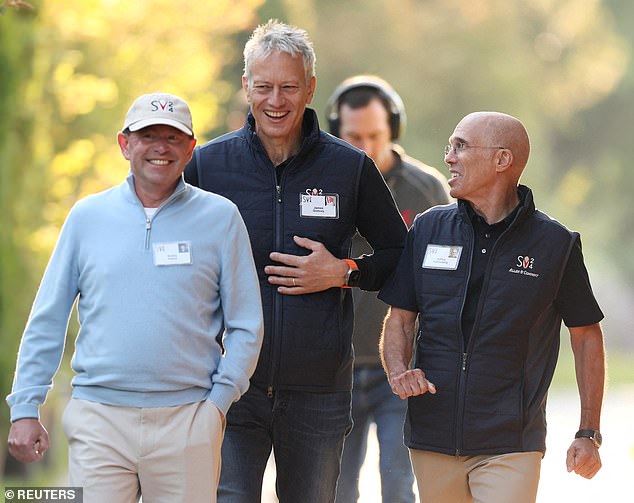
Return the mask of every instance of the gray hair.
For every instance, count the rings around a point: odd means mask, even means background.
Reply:
[[[244,49],[244,75],[251,86],[251,67],[254,60],[267,57],[274,51],[286,52],[294,57],[300,55],[303,59],[307,83],[315,74],[316,57],[312,43],[306,31],[297,27],[283,23],[276,19],[271,19],[265,24],[259,25],[253,32]]]

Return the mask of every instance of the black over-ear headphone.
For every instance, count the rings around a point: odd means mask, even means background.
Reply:
[[[391,130],[391,139],[396,140],[401,136],[405,128],[406,122],[406,116],[403,101],[396,91],[383,79],[379,77],[371,75],[358,75],[346,79],[335,89],[328,101],[326,110],[330,131],[334,136],[339,136],[340,121],[339,112],[339,101],[343,94],[355,88],[370,88],[376,91],[389,105],[389,122]]]

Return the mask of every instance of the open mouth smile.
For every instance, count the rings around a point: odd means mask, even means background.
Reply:
[[[286,111],[282,111],[278,112],[274,111],[266,111],[264,112],[266,116],[272,119],[280,119],[286,116],[290,112]]]

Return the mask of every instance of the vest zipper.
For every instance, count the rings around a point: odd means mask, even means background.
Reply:
[[[279,366],[277,361],[281,352],[280,347],[281,343],[282,325],[282,295],[275,291],[273,294],[273,319],[271,324],[272,328],[268,377],[267,396],[272,399],[276,378],[277,369]],[[282,220],[283,216],[282,179],[285,177],[283,172],[278,184],[276,168],[269,162],[272,171],[275,189],[274,236],[274,251],[283,251],[283,229]]]
[[[462,329],[462,318],[467,292],[466,285],[457,321],[457,325],[459,338],[459,343],[461,350],[461,356],[458,365],[461,370],[458,377],[458,384],[456,396],[456,412],[454,426],[456,447],[455,452],[456,457],[460,456],[462,444],[462,430],[461,426],[464,413],[464,397],[466,388],[468,351],[465,346],[464,335]],[[472,228],[468,225],[466,227],[471,234],[471,246],[468,259],[469,266],[466,277],[466,284],[467,286],[471,275],[471,263],[473,259],[474,247],[475,242]]]
[[[144,215],[146,224],[145,227],[145,238],[144,249],[147,250],[149,249],[152,225],[153,220],[162,208],[170,204],[175,199],[181,196],[181,195],[186,189],[185,185],[177,186],[175,192],[169,196],[166,200],[161,203],[154,214],[151,218],[146,215],[144,206],[136,194],[135,191],[133,182],[128,182],[133,195],[136,199]]]
[[[473,347],[475,343],[476,336],[481,318],[483,307],[487,292],[491,274],[493,268],[495,253],[501,241],[513,224],[512,222],[507,229],[499,236],[491,249],[491,253],[485,271],[479,300],[472,330],[466,349],[464,346],[464,336],[461,343],[464,352],[462,354],[462,371],[460,374],[460,387],[458,395],[459,405],[458,410],[457,421],[458,425],[464,424],[464,402],[466,394],[467,366],[468,355],[473,353]],[[460,455],[462,439],[462,428],[457,428],[456,433],[456,456]],[[475,242],[475,238],[471,224],[468,227],[471,233],[472,243],[472,247],[470,257],[470,264],[473,257]],[[465,296],[460,313],[460,318],[459,322],[461,328],[462,311],[466,298],[466,294],[471,268],[471,264],[465,288]]]
[[[462,389],[466,381],[467,373],[466,375],[468,355],[465,351],[462,355],[462,361],[461,368],[462,372],[460,374],[460,385]],[[457,443],[455,455],[457,459],[460,455],[460,449],[458,446],[458,431],[457,434],[457,440],[456,445]],[[464,405],[462,408],[460,415],[462,416],[464,412]],[[460,404],[464,404],[464,400],[461,400]],[[460,443],[461,445],[462,436],[460,436]]]
[[[277,375],[277,370],[280,366],[281,350],[281,344],[283,328],[283,324],[282,307],[284,294],[280,294],[276,291],[273,295],[274,314],[274,318],[272,322],[272,330],[271,357],[269,369],[269,384],[267,388],[267,396],[273,398],[273,392]],[[283,197],[283,188],[285,180],[289,171],[294,165],[297,155],[282,171],[278,181],[277,168],[269,161],[272,171],[276,193],[274,232],[274,250],[282,252],[284,249],[284,229],[283,220],[284,216]]]

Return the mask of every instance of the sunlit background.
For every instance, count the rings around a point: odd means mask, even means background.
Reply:
[[[330,93],[343,78],[355,73],[375,73],[391,81],[405,102],[409,121],[401,143],[410,154],[446,172],[441,151],[459,118],[474,110],[499,110],[521,117],[531,134],[533,153],[523,181],[534,189],[537,206],[582,234],[586,259],[595,291],[604,311],[610,375],[604,420],[604,470],[591,483],[564,473],[562,452],[579,425],[574,373],[566,336],[549,409],[549,450],[542,473],[541,503],[560,501],[563,488],[577,502],[628,502],[634,488],[634,437],[625,424],[633,424],[634,342],[634,229],[631,122],[634,115],[634,71],[631,46],[634,39],[634,3],[629,0],[235,0],[192,1],[48,0],[32,1],[0,0],[0,390],[3,397],[9,392],[18,344],[43,269],[69,207],[80,197],[121,182],[128,170],[116,143],[116,134],[133,99],[143,93],[160,90],[179,94],[189,102],[200,143],[241,125],[245,107],[240,87],[243,45],[254,26],[272,17],[301,26],[310,32],[317,54],[318,85],[313,105],[325,124],[324,108]],[[42,416],[53,437],[53,447],[41,465],[24,467],[5,460],[8,409],[5,403],[0,410],[0,469],[5,485],[65,483],[65,442],[59,430],[59,413],[68,395],[69,368],[65,360]],[[378,469],[367,462],[364,502],[378,501]],[[66,353],[72,352],[72,340],[77,329],[73,320]]]

